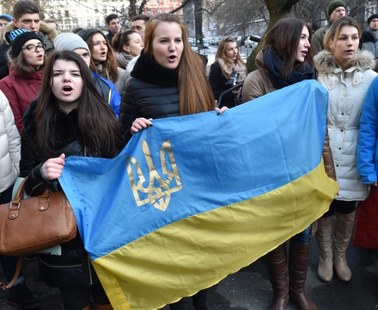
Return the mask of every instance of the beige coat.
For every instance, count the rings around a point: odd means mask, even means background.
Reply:
[[[338,66],[332,53],[324,50],[315,56],[315,64],[318,71],[318,81],[328,90],[329,96],[329,100],[327,118],[327,122],[329,137],[338,184],[340,189],[336,197],[337,200],[348,201],[362,201],[367,197],[368,191],[367,185],[362,184],[358,173],[356,160],[359,123],[360,115],[369,86],[373,80],[378,75],[373,70],[375,63],[373,56],[369,51],[361,51],[357,52],[355,58],[352,60],[350,68],[343,70]]]

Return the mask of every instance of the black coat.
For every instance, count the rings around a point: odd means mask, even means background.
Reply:
[[[7,54],[10,48],[10,45],[6,44],[6,42],[4,42],[0,44],[0,79],[4,78],[4,77],[8,76],[9,72],[9,59],[8,54]]]
[[[130,129],[134,120],[139,117],[150,118],[155,119],[159,118],[176,116],[180,115],[179,108],[179,93],[177,84],[178,78],[177,70],[169,69],[162,67],[149,57],[142,54],[139,58],[131,74],[132,77],[128,80],[125,96],[123,95],[119,119],[121,130],[125,143],[131,138]]]
[[[80,286],[78,287],[88,286],[90,281],[90,265],[82,242],[79,233],[76,238],[67,243],[61,245],[62,252],[62,256],[50,255],[40,255],[40,269],[41,275],[45,282],[50,286],[65,287]],[[33,119],[33,114],[36,104],[35,100],[25,114],[24,119],[24,128],[21,139],[21,150],[20,175],[24,177],[28,177],[26,185],[26,192],[30,195],[40,195],[47,187],[53,190],[62,190],[57,181],[51,182],[46,182],[43,178],[40,171],[41,166],[48,158],[41,156],[41,152],[37,150],[33,138],[36,133],[35,123]],[[56,158],[63,153],[67,156],[83,154],[78,127],[78,110],[76,109],[67,114],[60,110],[57,115],[56,138]],[[96,278],[92,271],[92,277]]]
[[[224,75],[218,62],[216,61],[211,65],[210,69],[209,78],[209,82],[215,98],[219,103],[219,98],[221,94],[233,86],[227,85],[226,84],[228,80]],[[226,106],[230,108],[234,107],[236,104],[236,98],[234,93],[230,92],[223,94],[219,107]]]

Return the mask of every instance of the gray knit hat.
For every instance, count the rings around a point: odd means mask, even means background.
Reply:
[[[88,45],[78,34],[72,33],[60,33],[54,40],[54,46],[55,50],[60,51],[65,50],[69,51],[73,51],[80,48],[87,50],[90,54],[90,51]]]

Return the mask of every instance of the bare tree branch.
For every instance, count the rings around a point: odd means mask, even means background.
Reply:
[[[185,7],[188,3],[192,1],[193,0],[184,0],[180,6],[170,12],[171,13],[175,13]]]

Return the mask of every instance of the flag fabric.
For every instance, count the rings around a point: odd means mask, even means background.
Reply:
[[[153,120],[153,126],[134,135],[122,152],[114,159],[71,157],[67,159],[60,182],[74,210],[79,230],[86,249],[114,309],[157,309],[217,283],[228,275],[250,264],[307,227],[326,212],[338,189],[337,184],[326,175],[322,159],[322,152],[325,134],[328,92],[315,80],[301,82],[228,110],[221,116],[214,111],[186,116]]]

